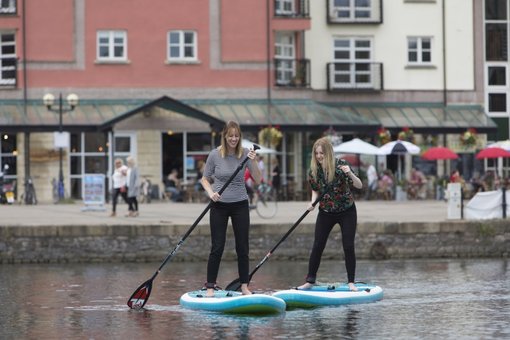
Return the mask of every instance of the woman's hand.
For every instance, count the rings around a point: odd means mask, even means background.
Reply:
[[[217,192],[213,192],[209,194],[210,199],[215,202],[219,201],[221,197],[219,193]]]
[[[342,165],[340,168],[347,176],[351,171],[350,166],[346,165]]]
[[[249,159],[254,160],[256,156],[256,154],[255,150],[251,149],[249,149],[249,152],[247,156]]]
[[[308,207],[307,205],[307,210],[309,211],[313,211],[315,208],[316,207],[312,204],[315,202],[309,202]]]

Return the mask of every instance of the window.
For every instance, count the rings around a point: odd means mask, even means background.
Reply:
[[[504,93],[489,93],[488,97],[489,99],[489,112],[506,112],[507,107],[506,98],[506,94]]]
[[[331,78],[333,82],[333,87],[340,88],[355,88],[364,87],[369,88],[373,87],[373,70],[371,57],[372,53],[372,44],[370,39],[362,38],[339,38],[334,40],[334,60]]]
[[[507,16],[507,1],[509,0],[486,0],[485,3],[485,19],[488,20],[506,20]]]
[[[507,23],[486,23],[486,61],[504,61],[508,60],[508,38]]]
[[[333,0],[333,10],[336,18],[345,19],[356,19],[360,18],[367,19],[371,18],[372,4],[372,0]]]
[[[408,62],[411,64],[431,64],[432,60],[431,59],[431,38],[423,37],[412,37],[408,39]]]
[[[127,33],[123,31],[99,31],[97,34],[97,59],[101,61],[127,61]]]
[[[15,14],[16,12],[16,0],[0,0],[0,14]]]
[[[296,74],[296,71],[294,66],[295,62],[295,50],[294,37],[292,33],[280,33],[276,35],[275,50],[275,59],[277,60],[276,69],[276,80],[277,84],[282,85],[289,84]]]
[[[294,14],[294,0],[276,0],[275,3],[275,11],[276,15],[290,15]]]
[[[488,69],[488,85],[491,86],[505,86],[506,84],[506,68],[503,66],[495,66],[493,67],[489,66]]]
[[[170,31],[168,34],[168,60],[172,62],[177,61],[197,61],[197,51],[196,32],[190,31]]]
[[[9,86],[16,85],[16,68],[15,37],[13,33],[2,33],[0,36],[0,86],[8,85]]]

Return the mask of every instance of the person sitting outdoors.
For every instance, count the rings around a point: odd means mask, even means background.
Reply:
[[[410,178],[408,184],[408,195],[410,199],[426,199],[426,194],[427,186],[426,188],[427,179],[423,173],[415,168],[412,168]]]
[[[183,195],[181,189],[180,191],[181,185],[181,183],[179,178],[178,177],[178,170],[174,168],[168,176],[165,181],[165,192],[167,197],[171,200],[175,202],[182,202],[183,200]]]
[[[378,186],[377,190],[378,194],[382,196],[383,199],[387,200],[391,200],[393,197],[394,191],[393,189],[394,185],[394,181],[390,170],[386,169],[383,173],[383,174],[381,178],[378,182]]]

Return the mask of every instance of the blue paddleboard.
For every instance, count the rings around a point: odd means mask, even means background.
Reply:
[[[350,304],[368,303],[383,299],[383,291],[381,287],[374,285],[359,283],[355,283],[359,291],[350,291],[347,284],[336,283],[338,284],[318,284],[309,289],[303,290],[293,289],[278,291],[272,295],[285,301],[287,308],[311,308],[323,306],[330,306]]]
[[[285,302],[280,298],[264,294],[260,294],[242,295],[242,293],[235,291],[216,290],[213,297],[206,297],[206,290],[198,290],[183,294],[180,299],[180,303],[183,307],[196,310],[213,311],[234,314],[274,314],[284,312],[286,308]]]

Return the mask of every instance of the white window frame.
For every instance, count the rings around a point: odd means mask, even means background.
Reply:
[[[346,70],[332,70],[332,74],[330,79],[332,88],[372,88],[374,85],[374,81],[372,72],[373,54],[373,39],[370,37],[335,37],[333,43],[333,57],[334,63],[348,63],[350,67]],[[336,59],[334,55],[336,51],[348,51],[350,57],[343,59]],[[347,75],[351,81],[348,82],[335,82],[335,75]],[[356,75],[368,75],[370,80],[369,82],[356,82]],[[368,52],[369,56],[367,59],[360,59],[356,57],[356,52]],[[349,45],[348,47],[336,47],[335,44],[338,40],[348,41]],[[367,70],[356,70],[357,63],[360,64],[366,63],[370,65]],[[356,42],[368,42],[370,46],[368,47],[356,46]]]
[[[11,85],[16,85],[16,75],[12,78],[4,78],[3,76],[4,72],[14,71],[17,67],[14,65],[5,65],[4,62],[5,59],[16,59],[16,35],[12,32],[0,32],[0,86]],[[14,53],[3,54],[2,52],[6,46],[13,47]],[[13,41],[4,41],[4,36],[11,35],[14,37]]]
[[[424,65],[428,66],[433,65],[433,60],[432,51],[433,41],[432,37],[418,37],[415,36],[407,38],[407,50],[406,48],[407,56],[407,61],[409,65]],[[417,59],[416,61],[411,61],[409,58],[409,54],[412,52],[416,53]],[[423,54],[427,52],[430,53],[430,61],[423,61]],[[426,40],[428,40],[430,45],[429,49],[424,48],[423,45]],[[416,49],[410,47],[410,43],[413,41],[417,42],[416,43]]]
[[[373,5],[373,0],[369,0],[369,7],[362,7],[356,6],[356,0],[348,0],[349,2],[348,6],[335,6],[335,0],[331,0],[331,9],[334,14],[334,18],[341,20],[361,20],[365,19],[370,20],[372,17],[374,8]],[[359,11],[366,12],[369,14],[366,16],[358,16],[355,14]],[[350,16],[340,16],[337,14],[341,12],[348,12]]]
[[[189,30],[173,30],[168,32],[167,37],[167,59],[169,63],[182,62],[198,62],[197,53],[198,50],[197,45],[197,32]],[[191,34],[193,42],[189,43],[185,43],[185,36]],[[171,56],[171,49],[177,48],[178,52],[178,56]],[[192,56],[186,56],[186,48],[191,48],[192,52]],[[178,43],[171,42],[171,36],[178,36]]]
[[[6,0],[8,1],[6,6],[3,5],[3,4],[5,0],[2,0],[0,4],[0,14],[15,14],[17,11],[16,0]]]
[[[278,15],[291,15],[295,14],[295,9],[294,0],[274,0],[276,1],[275,6],[275,13]]]
[[[127,40],[127,32],[120,30],[102,30],[97,32],[97,60],[104,62],[126,62],[127,60],[128,47]],[[108,56],[101,56],[100,52],[102,47],[106,47],[108,50]],[[115,53],[118,47],[122,47],[122,55],[116,56]],[[101,41],[102,39],[107,39],[106,44]],[[116,41],[120,39],[122,41]]]
[[[276,72],[277,76],[276,83],[282,85],[286,85],[290,83],[292,79],[296,76],[296,50],[295,37],[292,32],[280,32],[276,35],[275,48],[275,58],[280,60],[280,63],[278,64]]]
[[[510,110],[510,96],[508,95],[510,92],[510,70],[507,62],[486,62],[485,69],[485,94],[486,112],[490,117],[499,118],[508,118]],[[489,111],[489,96],[492,94],[506,94],[506,108],[505,112],[497,111]],[[501,67],[505,68],[505,85],[489,85],[489,73],[488,71],[490,67]]]

